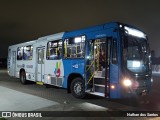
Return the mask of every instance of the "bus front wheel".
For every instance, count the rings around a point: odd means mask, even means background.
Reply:
[[[26,83],[27,85],[26,75],[24,71],[23,70],[20,74],[20,82],[25,85]]]
[[[74,78],[71,84],[71,92],[74,97],[79,98],[84,98],[86,94],[85,91],[85,84],[83,79],[79,78],[75,78],[75,80]]]

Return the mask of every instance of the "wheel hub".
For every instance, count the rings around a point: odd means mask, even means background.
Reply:
[[[74,92],[77,94],[81,94],[82,90],[82,86],[81,83],[76,83],[74,87]]]

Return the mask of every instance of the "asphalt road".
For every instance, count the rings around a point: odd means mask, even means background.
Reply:
[[[8,76],[6,70],[4,69],[0,71],[0,87],[5,88],[26,94],[26,95],[30,95],[44,99],[45,100],[52,101],[59,104],[53,104],[49,106],[45,106],[37,109],[34,111],[160,111],[160,83],[160,74],[154,73],[153,76],[154,81],[153,84],[152,90],[149,95],[145,96],[138,96],[135,98],[116,100],[108,100],[104,98],[95,96],[89,95],[84,99],[78,99],[74,98],[70,93],[69,95],[65,89],[63,89],[55,87],[47,88],[44,86],[39,85],[32,83],[26,85],[22,85],[19,80],[20,79],[13,78]],[[133,120],[134,118],[114,118],[114,116],[110,118],[107,118],[111,120],[118,119],[120,120],[127,119]],[[151,120],[150,118],[142,117],[138,118],[136,117],[135,119],[146,119]],[[151,119],[156,120],[160,119],[160,118],[155,117]],[[100,119],[96,117],[91,119]],[[75,118],[66,118],[71,120]],[[4,97],[5,99],[5,96],[0,96],[1,98]],[[23,101],[19,103],[23,104]],[[50,119],[52,118],[48,118],[46,119]],[[32,106],[30,103],[29,106],[30,104],[32,108]]]

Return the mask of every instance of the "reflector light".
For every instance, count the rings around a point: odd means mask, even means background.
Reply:
[[[115,86],[113,85],[111,85],[111,89],[115,89]]]

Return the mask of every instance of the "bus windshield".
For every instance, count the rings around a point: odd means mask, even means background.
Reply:
[[[124,43],[123,54],[124,64],[127,69],[131,72],[136,73],[143,73],[147,72],[149,68],[148,67],[148,61],[149,63],[148,58],[149,54],[148,49],[149,49],[147,45],[147,40],[143,38],[139,38],[137,37],[126,35],[125,38]]]

